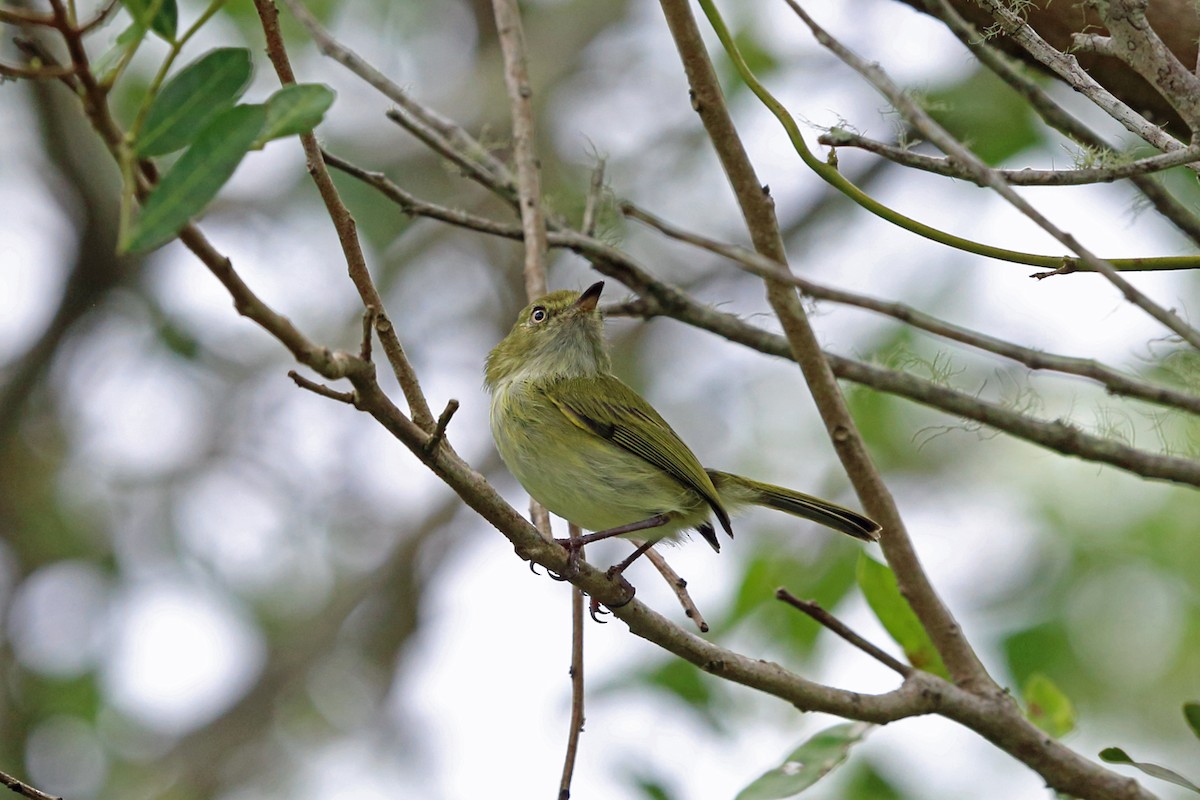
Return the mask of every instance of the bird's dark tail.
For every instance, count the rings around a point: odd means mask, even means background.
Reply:
[[[785,488],[714,470],[707,470],[724,503],[729,506],[743,505],[747,504],[765,506],[816,522],[830,528],[865,541],[877,541],[881,526],[874,521],[854,511],[816,497]]]

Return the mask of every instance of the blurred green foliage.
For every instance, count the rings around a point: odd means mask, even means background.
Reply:
[[[423,775],[460,760],[432,750],[411,694],[411,662],[479,656],[416,650],[462,624],[425,598],[446,580],[445,549],[465,546],[452,534],[489,530],[460,514],[390,572],[387,560],[446,494],[443,486],[419,495],[407,455],[394,462],[371,422],[317,398],[294,399],[286,354],[236,313],[208,275],[178,267],[167,247],[160,260],[130,259],[116,287],[86,298],[87,314],[47,356],[31,396],[0,446],[0,595],[6,622],[0,671],[0,767],[20,773],[40,723],[64,716],[107,731],[126,726],[154,746],[106,742],[107,778],[74,798],[297,796],[316,783],[300,767],[332,749],[377,746],[389,765],[411,750]],[[1004,585],[953,586],[955,608],[996,674],[1059,736],[1075,721],[1092,739],[1116,718],[1139,753],[1179,736],[1178,698],[1193,696],[1200,667],[1200,505],[1193,491],[1160,487],[973,433],[922,439],[926,426],[960,423],[894,397],[848,385],[848,402],[873,455],[912,517],[918,550],[940,568],[987,539],[1022,543],[1027,560]],[[744,233],[715,212],[728,198],[692,119],[677,59],[661,31],[651,40],[641,5],[575,2],[524,4],[539,99],[546,191],[553,209],[578,221],[596,155],[584,139],[599,127],[617,132],[606,156],[612,191],[670,209],[669,218],[736,242]],[[156,580],[179,586],[197,580],[236,609],[269,649],[256,682],[228,702],[234,713],[164,734],[121,704],[109,680],[108,652],[67,678],[26,661],[13,638],[15,607],[41,568],[73,559],[111,577],[117,594]],[[519,246],[409,218],[361,184],[336,175],[409,353],[440,396],[478,388],[478,363],[520,305]],[[867,559],[858,584],[860,549],[844,541],[800,549],[766,522],[748,528],[721,557],[734,575],[705,612],[714,642],[735,641],[818,680],[818,624],[773,599],[777,586],[836,610],[866,597],[921,668],[938,670],[924,643],[895,618],[908,610],[883,566]],[[299,154],[278,147],[213,207],[212,227],[265,298],[329,346],[357,348],[362,320]],[[507,113],[488,3],[338,3],[322,0],[308,7],[406,87],[507,155]],[[849,249],[869,240],[855,211],[812,223],[808,176],[778,171],[768,177],[803,267],[964,317],[989,308],[987,291],[939,267],[939,257]],[[323,146],[388,175],[423,197],[511,223],[515,215],[382,118],[388,102],[339,82],[339,100],[321,134]],[[766,717],[748,695],[680,660],[655,654],[602,685],[593,674],[588,701],[603,704],[625,690],[670,698],[699,732],[734,742],[745,725],[777,738],[793,736],[794,716]],[[959,61],[922,94],[936,117],[991,164],[1048,152],[1047,137],[1010,89]],[[686,392],[705,401],[744,393],[743,381],[795,368],[782,362],[723,368],[724,352],[696,333],[661,366],[673,322],[623,323],[617,370],[647,388],[687,375]],[[660,243],[604,205],[603,230],[663,277],[765,325],[760,285],[730,277],[730,267]],[[764,16],[740,24],[736,42],[755,72],[770,82],[851,91],[848,70],[806,78],[802,61]],[[941,346],[892,323],[869,331],[819,316],[814,320],[836,348],[893,365],[897,352],[934,365]],[[67,285],[76,249],[86,278],[101,260],[81,218],[92,209],[81,194],[65,202],[68,212],[32,233],[52,242],[40,267]],[[755,420],[751,437],[710,401],[705,431],[753,457],[816,419],[799,389],[793,408]],[[37,120],[39,173],[56,194],[71,171],[54,149],[63,132],[33,91],[0,93],[4,118]],[[848,800],[906,798],[869,751],[874,741],[812,794]],[[275,87],[252,3],[233,0],[212,23],[214,40],[253,53],[262,99]],[[689,767],[646,747],[647,769],[629,766],[631,792],[653,800],[685,798]],[[112,99],[120,122],[129,125],[154,73],[163,43],[149,35]],[[138,455],[162,435],[140,411],[146,380],[173,380],[149,404],[179,414],[180,445],[158,460]],[[1200,386],[1196,356],[1158,343],[1139,371],[1189,388]],[[344,81],[341,68],[322,58],[286,12],[280,17],[301,79]],[[365,654],[382,666],[372,682],[340,667],[322,680],[323,658]],[[1120,582],[1136,569],[1152,615],[1114,612],[1107,596],[1141,609]],[[1163,436],[1180,453],[1200,442],[1194,419],[1171,419]],[[1160,647],[1128,656],[1124,635],[1140,627],[1163,632]],[[475,464],[485,460],[479,431],[451,427],[451,438]],[[1175,169],[1166,179],[1186,202],[1200,202],[1195,174]],[[553,282],[573,280],[585,268],[571,254],[556,255]],[[123,13],[98,34],[97,56],[129,26]],[[964,385],[980,391],[997,366],[971,364]],[[423,579],[412,597],[387,594],[414,569]],[[610,753],[587,742],[604,734],[593,722],[581,757],[602,762]],[[724,87],[734,96],[745,89],[718,53]],[[506,585],[471,586],[471,596],[506,599]],[[229,478],[218,501],[199,491],[215,475]],[[176,24],[187,27],[203,8],[185,1]],[[1087,648],[1110,634],[1113,664]],[[742,786],[755,776],[739,761],[727,769]],[[128,346],[148,326],[154,347]],[[411,631],[394,627],[402,611],[417,619]],[[465,393],[463,417],[486,401]],[[43,323],[32,315],[26,342],[35,340]],[[88,166],[109,179],[115,170],[106,161]],[[834,461],[824,449],[796,457]],[[474,726],[505,725],[479,713]],[[1152,681],[1120,679],[1152,670]],[[523,651],[501,656],[526,665]]]
[[[976,69],[959,81],[934,87],[921,94],[924,106],[931,116],[949,132],[968,145],[973,152],[988,165],[995,166],[1020,153],[1035,147],[1044,141],[1044,133],[1031,109],[1019,94],[989,70]]]

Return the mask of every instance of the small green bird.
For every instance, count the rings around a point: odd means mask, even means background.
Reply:
[[[766,506],[799,516],[863,540],[876,541],[881,526],[865,516],[819,498],[728,473],[707,469],[648,402],[612,374],[603,331],[603,320],[597,305],[604,283],[598,281],[581,294],[566,290],[549,293],[522,310],[509,334],[490,352],[486,364],[486,385],[492,396],[490,417],[493,436],[502,459],[529,494],[551,512],[594,534],[565,542],[574,557],[580,545],[611,537],[633,534],[646,541],[634,554],[609,572],[618,573],[655,542],[695,529],[718,552],[719,543],[711,518],[733,537],[728,511],[747,505]]]

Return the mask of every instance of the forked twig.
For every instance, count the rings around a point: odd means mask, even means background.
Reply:
[[[680,576],[656,549],[652,548],[644,552],[645,557],[653,564],[675,593],[687,617],[695,623],[701,633],[709,632],[709,627],[687,590],[687,581]]]
[[[802,600],[781,587],[776,590],[775,597],[804,613],[845,640],[902,676],[907,678],[914,670],[912,666],[903,663],[859,635],[823,608],[814,600]]]

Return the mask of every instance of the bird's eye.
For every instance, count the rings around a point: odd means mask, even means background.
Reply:
[[[532,309],[530,317],[531,321],[538,323],[545,321],[548,315],[546,309],[541,306],[536,306]]]

